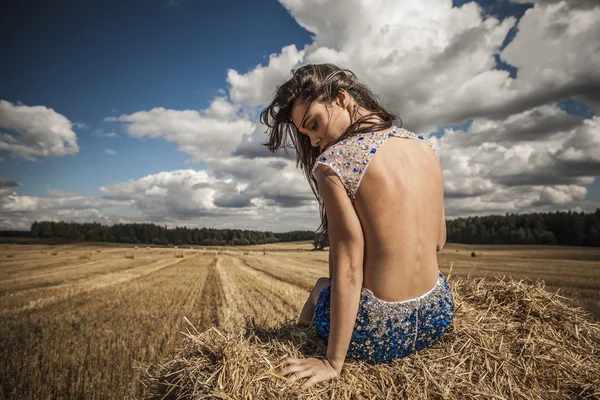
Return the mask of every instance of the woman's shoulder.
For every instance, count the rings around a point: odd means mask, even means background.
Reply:
[[[360,181],[371,159],[375,154],[378,148],[392,135],[396,132],[398,128],[394,126],[392,128],[384,130],[365,133],[355,133],[350,135],[331,145],[317,157],[312,170],[314,175],[317,168],[332,170],[339,177],[347,191],[349,196],[354,199]]]

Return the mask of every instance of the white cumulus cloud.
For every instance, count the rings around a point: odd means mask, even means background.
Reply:
[[[29,106],[21,104],[14,104],[8,101],[0,100],[0,128],[9,130],[15,133],[0,133],[0,150],[5,150],[10,152],[12,156],[37,162],[36,156],[62,156],[75,154],[79,151],[76,134],[72,129],[73,124],[64,116],[51,109],[44,106]]]
[[[453,8],[451,0],[348,0],[342,8],[337,0],[281,0],[296,22],[313,34],[312,42],[300,50],[292,43],[248,71],[227,70],[226,87],[205,110],[176,110],[159,107],[104,119],[121,124],[130,137],[163,139],[174,143],[195,162],[203,162],[209,170],[176,170],[101,187],[102,201],[113,201],[139,210],[145,219],[162,223],[230,227],[293,229],[315,229],[318,224],[318,207],[308,184],[296,166],[294,150],[271,155],[265,147],[265,128],[256,119],[256,110],[270,102],[277,86],[291,76],[291,70],[308,63],[332,62],[350,69],[402,118],[404,128],[428,135],[445,125],[473,121],[465,130],[446,129],[440,137],[429,136],[440,155],[444,173],[447,215],[451,217],[479,214],[565,210],[589,211],[600,205],[586,199],[588,185],[600,174],[600,117],[586,118],[567,114],[556,101],[569,98],[586,104],[597,111],[600,103],[600,46],[600,7],[592,0],[536,0],[519,21],[513,16],[500,20],[486,15],[475,1]],[[4,212],[21,215],[60,206],[55,200],[16,195],[11,185],[1,198]],[[65,208],[72,210],[98,210],[98,206],[73,207],[74,198],[65,198]],[[516,77],[497,66],[496,56],[517,70]],[[15,137],[5,134],[0,138],[5,146],[18,146]],[[510,30],[517,32],[511,42],[503,48]],[[27,129],[6,128],[22,133]]]

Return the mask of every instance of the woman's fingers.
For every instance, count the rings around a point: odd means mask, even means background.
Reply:
[[[282,367],[284,366],[286,367],[281,370],[281,375],[287,375],[291,373],[298,373],[307,369],[309,366],[302,362],[304,360],[290,358],[283,362]]]
[[[295,358],[291,358],[291,357],[286,359],[282,362],[282,366],[293,364],[299,364],[303,362],[303,360],[301,359]]]
[[[312,376],[314,375],[314,372],[313,371],[309,369],[305,369],[305,370],[298,372],[293,373],[290,377],[290,380],[295,381],[299,379],[300,379]]]
[[[296,373],[305,370],[305,367],[301,365],[293,365],[285,368],[281,371],[281,375],[287,375],[291,373]]]
[[[304,383],[304,384],[300,387],[304,389],[310,387],[316,383],[321,381],[324,380],[325,380],[325,378],[319,377],[315,375],[314,375]]]

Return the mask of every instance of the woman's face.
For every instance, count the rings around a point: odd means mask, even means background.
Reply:
[[[342,90],[334,100],[327,104],[316,101],[312,102],[312,104],[304,103],[295,104],[292,109],[292,121],[302,135],[309,137],[313,147],[319,147],[323,150],[331,143],[337,140],[346,130],[351,123],[350,114],[351,106],[350,96]]]

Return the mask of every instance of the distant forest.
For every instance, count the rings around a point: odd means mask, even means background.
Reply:
[[[471,244],[537,244],[560,245],[593,246],[600,246],[600,208],[592,213],[562,212],[522,214],[507,214],[503,216],[492,216],[460,218],[447,222],[447,242]]]
[[[165,226],[147,223],[104,225],[97,223],[81,223],[69,222],[37,221],[32,224],[30,231],[0,231],[0,236],[44,238],[58,238],[75,241],[113,242],[120,243],[166,245],[200,245],[205,246],[218,245],[223,246],[250,245],[285,242],[312,240],[316,249],[329,246],[328,237],[316,235],[314,231],[293,231],[282,233],[266,231],[227,229],[177,227],[169,229]],[[522,214],[512,214],[462,218],[447,221],[447,242],[470,244],[534,244],[557,245],[600,246],[600,208],[592,213],[562,212]]]
[[[178,245],[229,246],[266,244],[271,243],[313,240],[316,234],[312,231],[293,231],[282,233],[277,233],[266,231],[231,229],[197,228],[178,227],[170,228],[149,223],[117,224],[110,226],[102,225],[98,223],[87,223],[36,221],[31,225],[30,237],[45,238],[64,238],[77,241],[112,242],[122,243],[164,245]]]

